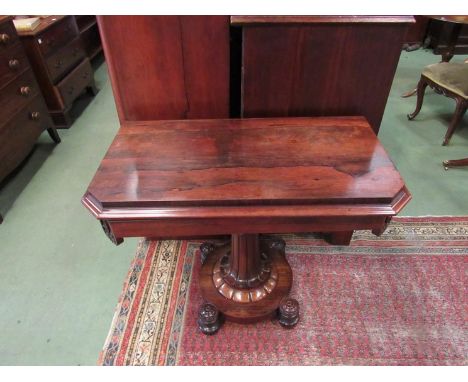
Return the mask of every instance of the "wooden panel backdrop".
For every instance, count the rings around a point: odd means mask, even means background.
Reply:
[[[231,23],[243,29],[243,49],[242,56],[243,64],[241,113],[243,117],[316,116],[364,115],[370,123],[374,131],[378,132],[394,75],[398,62],[406,30],[409,24],[414,21],[412,17],[251,17],[232,16]]]
[[[229,17],[225,16],[99,16],[98,21],[113,88],[120,121],[132,120],[219,118],[229,117]]]

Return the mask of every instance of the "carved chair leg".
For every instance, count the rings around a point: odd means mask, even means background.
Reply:
[[[445,170],[447,170],[452,167],[463,167],[468,166],[468,158],[462,158],[464,159],[450,160],[445,160],[443,163]]]
[[[417,87],[415,87],[415,88],[407,92],[402,94],[401,97],[403,98],[407,98],[413,96],[417,91]]]
[[[466,103],[461,99],[456,99],[456,108],[449,127],[447,131],[442,145],[444,146],[448,144],[456,128],[466,111]]]
[[[411,120],[415,118],[419,113],[421,109],[424,98],[425,92],[425,90],[428,84],[425,80],[424,77],[421,76],[420,80],[417,86],[417,103],[415,111],[412,113],[407,115],[408,119]]]

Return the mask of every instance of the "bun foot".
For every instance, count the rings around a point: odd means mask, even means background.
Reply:
[[[200,308],[198,316],[198,326],[201,332],[207,335],[211,335],[216,333],[222,325],[222,317],[217,308],[212,304],[208,303],[204,303]]]
[[[278,310],[278,314],[279,322],[283,327],[290,328],[294,327],[298,323],[299,319],[299,305],[298,301],[292,298],[284,298],[281,302]]]

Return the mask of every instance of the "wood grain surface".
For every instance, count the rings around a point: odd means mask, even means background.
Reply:
[[[104,206],[158,207],[165,206],[219,206],[323,203],[336,201],[357,203],[370,200],[390,203],[404,186],[402,179],[364,118],[358,117],[342,118],[315,118],[227,120],[167,121],[137,122],[124,124],[102,162],[87,191]]]
[[[229,118],[229,16],[98,16],[98,22],[119,116],[121,121],[132,120],[214,118]]]
[[[326,22],[314,20],[309,23],[288,23],[284,22],[241,25],[243,32],[243,74],[241,84],[242,97],[241,116],[245,118],[250,117],[326,116],[361,115],[366,117],[376,133],[378,132],[394,75],[399,59],[404,37],[410,18],[403,18],[396,22],[390,18],[383,23],[377,18],[372,22]]]

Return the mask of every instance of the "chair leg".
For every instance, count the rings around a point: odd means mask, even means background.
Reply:
[[[464,159],[450,160],[445,160],[443,163],[445,170],[447,170],[451,167],[461,167],[468,166],[468,158],[462,158]]]
[[[455,112],[450,123],[450,125],[447,131],[442,145],[444,146],[448,144],[456,128],[466,111],[466,103],[461,99],[456,99],[456,107]]]
[[[417,90],[417,103],[415,111],[411,114],[406,115],[410,121],[411,120],[415,118],[419,113],[421,109],[425,93],[425,90],[428,84],[427,83],[422,76],[419,82],[418,81]]]
[[[407,98],[413,96],[417,91],[417,87],[407,92],[402,94],[401,97],[403,98]]]

